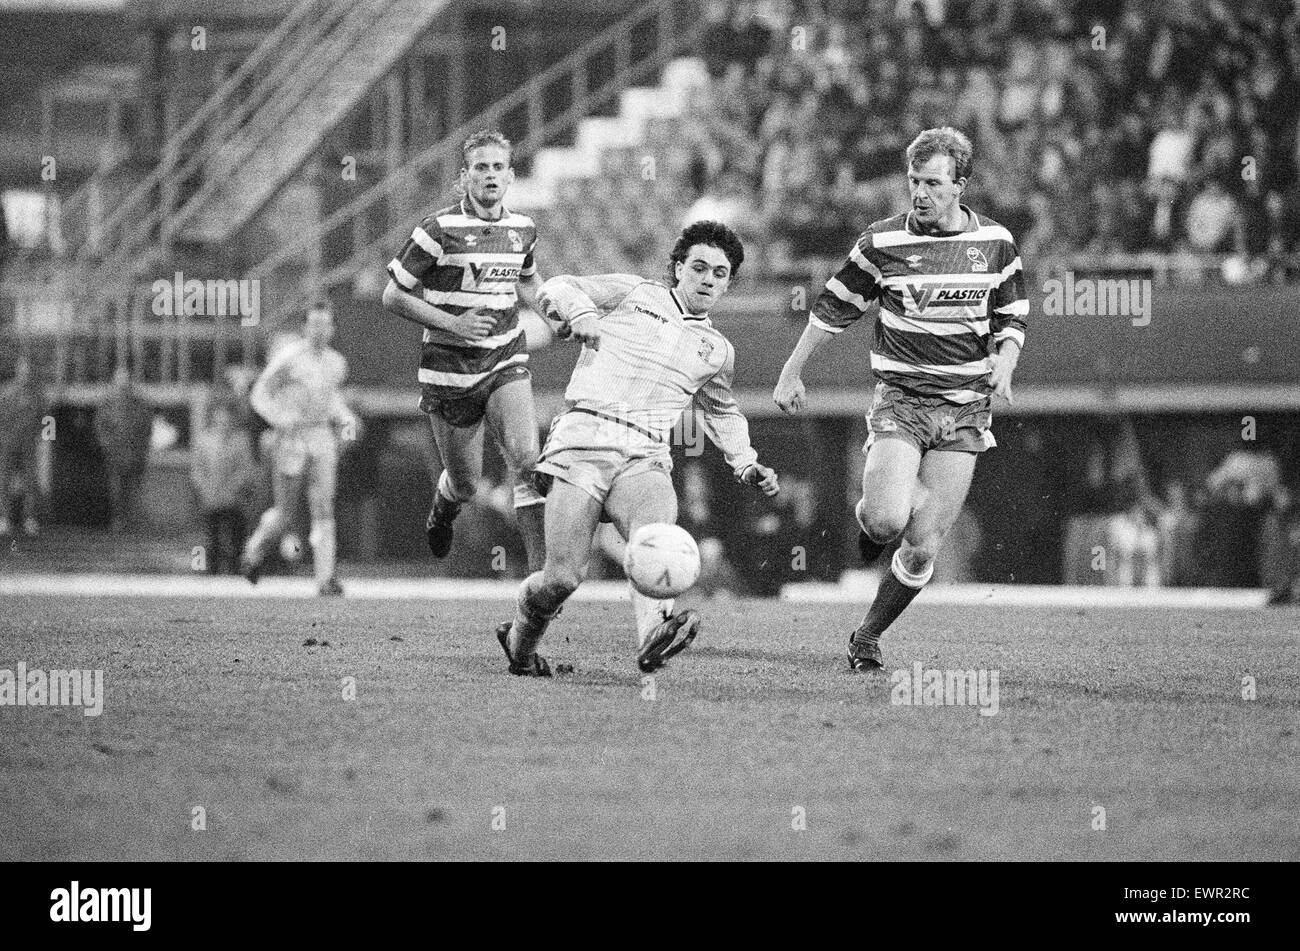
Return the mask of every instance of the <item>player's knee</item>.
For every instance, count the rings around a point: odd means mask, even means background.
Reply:
[[[869,507],[860,502],[856,510],[857,518],[861,529],[876,543],[887,543],[898,537],[907,527],[908,513]]]

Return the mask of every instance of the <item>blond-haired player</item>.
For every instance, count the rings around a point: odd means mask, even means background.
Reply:
[[[388,267],[390,279],[382,298],[385,309],[424,328],[418,379],[421,385],[420,408],[427,414],[444,468],[438,480],[426,526],[426,539],[435,558],[447,557],[454,539],[453,523],[462,505],[474,498],[482,470],[484,422],[492,432],[513,475],[516,520],[526,548],[530,571],[543,562],[543,499],[532,489],[531,474],[538,452],[538,428],[532,393],[525,329],[520,320],[520,302],[534,306],[540,281],[535,262],[536,225],[530,217],[507,210],[503,201],[513,178],[511,142],[497,130],[484,130],[470,136],[462,145],[461,201],[422,219]]]
[[[336,531],[334,508],[340,440],[356,440],[360,423],[341,397],[340,388],[347,375],[347,360],[329,345],[334,333],[334,317],[328,304],[313,305],[306,316],[302,339],[289,342],[272,357],[250,391],[251,406],[272,426],[273,505],[263,515],[245,547],[241,569],[250,582],[257,583],[266,555],[285,533],[292,508],[306,483],[311,524],[309,538],[319,595],[328,596],[342,595],[342,589],[336,577]]]
[[[642,524],[676,522],[677,502],[671,479],[670,433],[684,411],[694,406],[700,410],[705,433],[722,451],[735,476],[772,496],[780,490],[775,472],[757,463],[747,424],[731,391],[736,359],[733,346],[710,321],[708,312],[732,282],[744,258],[741,240],[723,224],[707,221],[692,224],[681,233],[670,255],[670,284],[626,274],[554,277],[543,285],[538,298],[547,316],[585,345],[565,393],[565,411],[555,420],[536,468],[539,481],[552,480],[546,497],[546,566],[528,577],[520,588],[515,619],[499,626],[497,635],[515,675],[550,676],[549,665],[535,650],[547,626],[585,577],[595,531],[604,514],[626,539]],[[692,609],[673,614],[674,601],[651,599],[631,590],[638,631],[638,664],[643,671],[653,671],[691,642],[700,630],[700,617]]]

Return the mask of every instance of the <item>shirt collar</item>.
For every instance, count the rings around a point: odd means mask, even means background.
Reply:
[[[957,232],[940,232],[939,236],[949,236],[953,234],[963,233],[977,230],[980,226],[977,216],[971,209],[963,204],[959,204],[959,208],[967,214],[967,225]],[[913,225],[913,213],[909,211],[906,218],[905,231],[915,235],[925,234]]]
[[[684,320],[709,321],[709,316],[708,312],[700,314],[692,314],[686,306],[684,299],[676,287],[670,288],[670,294],[680,311]]]
[[[492,224],[499,223],[509,217],[511,212],[502,204],[500,219],[487,219],[479,215],[472,202],[470,202],[468,196],[464,196],[461,200],[460,205],[461,211],[465,216],[474,218]]]

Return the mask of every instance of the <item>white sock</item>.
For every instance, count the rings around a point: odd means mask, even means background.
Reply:
[[[891,570],[897,580],[902,584],[908,587],[919,589],[923,587],[930,581],[934,571],[935,560],[931,560],[920,573],[911,573],[902,561],[901,549],[895,551],[891,564]]]
[[[281,535],[285,526],[285,521],[277,507],[272,507],[263,513],[255,530],[246,541],[245,552],[247,558],[252,561],[261,561],[268,545],[277,541]]]
[[[336,564],[336,524],[334,518],[317,520],[313,524],[309,539],[313,552],[314,573],[317,583],[322,584],[334,576]]]
[[[642,646],[653,629],[673,613],[674,599],[655,599],[647,597],[636,590],[628,583],[637,624],[638,646]]]

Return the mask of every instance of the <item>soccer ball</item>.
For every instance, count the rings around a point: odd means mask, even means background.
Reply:
[[[295,564],[303,558],[303,548],[301,540],[298,535],[291,532],[285,534],[280,541],[279,550],[281,557],[286,563]]]
[[[664,523],[652,523],[638,528],[629,539],[624,558],[624,569],[635,590],[648,597],[662,599],[676,597],[694,585],[700,572],[700,558],[697,544],[688,532],[676,525]]]

